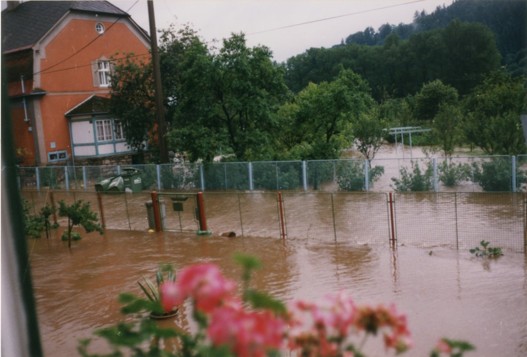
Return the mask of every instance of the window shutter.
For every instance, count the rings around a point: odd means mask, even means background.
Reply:
[[[92,70],[92,74],[93,82],[94,87],[99,87],[100,85],[98,74],[98,61],[92,61],[92,67],[91,65]]]

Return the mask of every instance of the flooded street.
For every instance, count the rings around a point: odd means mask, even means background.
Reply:
[[[386,244],[361,244],[349,241],[335,242],[315,235],[307,239],[280,240],[275,237],[199,237],[191,233],[149,233],[138,231],[108,230],[103,237],[97,234],[86,235],[69,250],[59,238],[61,229],[50,239],[29,240],[28,245],[42,342],[46,356],[75,356],[79,339],[90,337],[95,329],[114,324],[122,319],[117,298],[120,292],[141,293],[136,281],[144,276],[152,278],[160,263],[172,263],[178,269],[189,264],[206,261],[218,264],[226,276],[239,281],[240,269],[232,259],[234,252],[242,252],[256,256],[263,262],[263,268],[254,275],[253,286],[286,301],[297,298],[316,299],[331,291],[348,290],[358,303],[395,303],[399,311],[406,313],[416,347],[404,356],[427,356],[439,337],[468,340],[477,347],[477,352],[467,356],[526,356],[527,351],[527,267],[525,254],[507,250],[502,258],[487,262],[474,258],[464,249],[458,251],[440,247],[426,248],[400,246],[394,251]],[[367,341],[365,351],[370,356],[383,356],[382,340]],[[102,342],[93,341],[94,349],[104,349]]]

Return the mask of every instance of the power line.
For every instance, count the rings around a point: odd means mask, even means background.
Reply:
[[[46,72],[55,67],[65,62],[78,54],[88,47],[102,36],[103,35],[98,35],[78,50],[73,53],[65,58],[54,64],[48,67],[37,72],[34,72],[33,75],[41,74],[42,73]],[[121,18],[122,17],[118,17],[108,28],[106,31],[109,31]],[[134,3],[126,12],[127,13],[137,4],[139,0],[136,0]]]
[[[288,25],[278,27],[260,31],[250,33],[247,35],[253,35],[271,32],[290,28],[297,27],[324,21],[333,20],[339,18],[357,15],[382,10],[388,9],[416,3],[426,1],[424,0],[414,0],[416,1],[411,1],[403,3],[391,5],[365,10],[328,17],[314,20],[307,21],[299,23]]]
[[[88,67],[92,65],[91,63],[87,64],[83,64],[77,65],[70,67],[62,68],[50,71],[46,71],[47,74],[51,73],[55,73],[64,71],[73,70],[79,68]],[[119,57],[111,58],[110,61],[113,62],[123,59],[128,58],[135,58],[147,56],[151,56],[149,55],[151,54],[147,53],[146,54],[128,55]]]

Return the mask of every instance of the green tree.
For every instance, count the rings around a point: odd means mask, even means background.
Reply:
[[[153,90],[153,81],[151,65],[140,60],[132,54],[129,54],[115,62],[111,79],[112,84],[111,89],[110,106],[112,114],[119,118],[122,124],[125,137],[128,145],[137,152],[137,161],[143,162],[143,154],[149,143],[153,144],[151,138],[154,133],[155,128],[154,124],[155,120],[155,104]]]
[[[89,202],[85,202],[82,200],[75,201],[72,205],[67,205],[62,199],[59,203],[59,211],[58,209],[59,216],[68,218],[68,224],[66,234],[64,235],[68,241],[68,247],[71,248],[72,230],[74,226],[82,226],[87,233],[96,231],[102,234],[103,230],[98,221],[97,214],[91,210]]]
[[[223,46],[217,51],[209,50],[192,31],[174,36],[165,36],[166,55],[176,54],[175,60],[179,65],[166,60],[165,64],[174,70],[178,74],[167,74],[171,78],[170,91],[174,104],[174,125],[169,135],[169,142],[179,150],[189,153],[192,160],[203,159],[210,162],[219,151],[235,155],[235,159],[244,161],[251,160],[268,159],[273,152],[272,143],[274,134],[279,128],[272,113],[287,99],[288,91],[283,79],[282,69],[273,62],[270,50],[265,46],[247,47],[245,36],[241,34],[234,34],[223,42]]]
[[[367,159],[369,164],[373,160],[376,154],[382,145],[385,133],[385,124],[380,117],[378,108],[374,108],[367,112],[363,113],[354,121],[352,131],[357,150]]]
[[[451,157],[455,149],[462,141],[462,114],[460,108],[453,104],[442,104],[439,108],[438,112],[435,116],[432,123],[432,134],[433,140],[441,149],[445,157]]]
[[[202,158],[206,162],[212,161],[215,155],[221,151],[221,147],[227,147],[224,141],[224,131],[220,122],[214,119],[215,97],[212,87],[213,75],[213,59],[206,44],[199,36],[196,31],[188,27],[177,30],[172,27],[162,33],[160,37],[161,43],[159,47],[160,54],[161,70],[163,74],[164,93],[167,98],[167,117],[172,121],[172,126],[167,136],[170,148],[177,152],[185,152],[192,163]]]
[[[454,20],[450,24],[443,32],[443,39],[446,49],[446,55],[444,65],[444,72],[442,76],[444,82],[452,86],[458,90],[461,95],[467,94],[477,85],[481,83],[487,74],[498,69],[500,64],[500,55],[496,46],[494,35],[489,28],[481,24],[471,23],[464,23]]]
[[[445,84],[440,80],[434,80],[434,81],[424,84],[419,92],[415,95],[415,117],[419,120],[430,121],[438,114],[441,105],[450,104],[456,104],[458,99],[458,94],[455,88]]]
[[[513,78],[503,70],[491,75],[468,96],[464,102],[465,118],[464,132],[470,143],[480,148],[486,153],[492,155],[518,155],[526,152],[525,140],[522,130],[520,116],[527,108],[527,91],[525,87],[525,77]]]
[[[296,113],[295,128],[299,134],[297,145],[303,145],[307,142],[309,151],[303,153],[302,159],[332,159],[339,158],[341,149],[349,146],[352,140],[352,123],[357,120],[361,114],[375,103],[369,93],[369,88],[366,82],[357,74],[349,70],[342,70],[337,79],[331,82],[323,82],[319,84],[311,84],[297,95],[296,99],[298,106],[298,112]]]
[[[212,85],[215,96],[214,121],[219,121],[225,131],[227,144],[238,160],[253,160],[264,159],[272,153],[272,149],[269,144],[275,131],[279,129],[278,123],[274,122],[272,113],[287,99],[288,91],[284,81],[282,69],[272,62],[272,53],[267,47],[261,46],[248,48],[244,34],[234,34],[228,39],[224,40],[223,45],[218,54],[214,56],[214,79]]]

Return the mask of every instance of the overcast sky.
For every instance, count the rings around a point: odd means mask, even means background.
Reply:
[[[428,13],[433,12],[437,6],[450,5],[453,0],[154,0],[154,4],[157,29],[163,29],[174,23],[178,28],[188,23],[205,41],[220,40],[229,37],[231,33],[245,32],[249,46],[264,45],[270,48],[276,61],[281,62],[312,47],[330,47],[339,43],[349,35],[370,26],[376,30],[383,24],[411,23],[415,12],[424,10]],[[111,2],[130,14],[135,21],[148,32],[149,26],[148,19],[147,0],[112,0]]]

